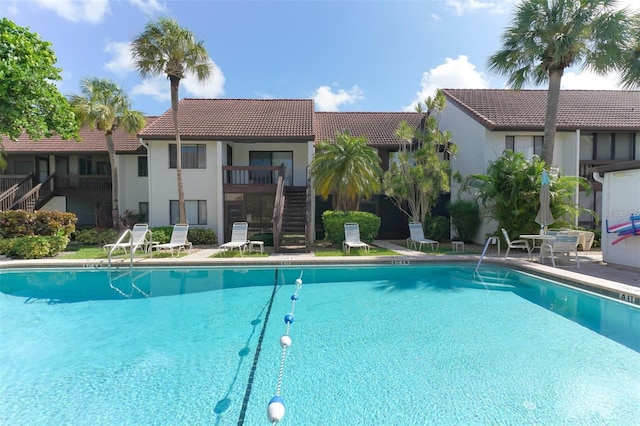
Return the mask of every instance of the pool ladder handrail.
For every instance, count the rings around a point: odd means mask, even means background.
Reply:
[[[500,241],[499,237],[495,236],[491,236],[486,240],[485,245],[479,260],[475,269],[475,273],[477,273],[480,266],[483,260],[489,245],[492,244],[497,244],[497,256],[500,257]]]
[[[153,252],[151,248],[152,236],[152,231],[149,229],[147,229],[144,234],[140,241],[131,247],[130,248],[130,260],[129,265],[131,270],[133,266],[133,260],[134,254],[136,250],[143,246],[147,246],[147,250],[151,253],[152,258]],[[127,229],[110,249],[108,255],[108,267],[111,271],[112,255],[115,250],[118,249],[118,245],[122,243],[128,235],[131,239],[132,233],[131,229]]]

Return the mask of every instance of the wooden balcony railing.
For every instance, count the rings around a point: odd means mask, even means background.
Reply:
[[[281,168],[280,166],[223,166],[223,181],[225,185],[277,185],[279,175]]]
[[[20,184],[28,178],[32,178],[32,175],[0,175],[0,194],[6,191],[10,188],[17,184]]]
[[[55,180],[55,192],[106,192],[111,191],[112,185],[111,176],[81,175],[56,175]]]

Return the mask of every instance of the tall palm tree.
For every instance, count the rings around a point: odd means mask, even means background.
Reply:
[[[382,172],[377,151],[369,146],[365,137],[351,137],[348,132],[337,133],[335,142],[327,141],[320,142],[317,147],[317,152],[311,164],[311,173],[314,179],[314,189],[325,201],[329,195],[333,196],[334,209],[340,211],[354,211],[358,209],[361,198],[369,199],[380,190]]]
[[[178,114],[179,84],[181,79],[185,78],[187,74],[192,74],[199,81],[205,81],[210,78],[213,72],[213,64],[204,46],[203,41],[196,41],[194,34],[187,29],[180,27],[177,21],[167,18],[159,18],[158,20],[147,24],[144,31],[132,41],[132,52],[134,61],[140,75],[144,78],[151,76],[166,74],[170,82],[171,94],[171,103],[177,152],[177,159],[176,166],[178,193],[180,223],[186,223],[183,181],[182,177],[181,144]]]
[[[629,47],[626,53],[626,58],[621,70],[622,76],[621,80],[624,87],[631,89],[640,87],[640,12],[634,16],[634,19],[633,37],[629,39]]]
[[[539,85],[548,81],[548,92],[542,158],[549,167],[553,162],[553,154],[561,79],[566,68],[576,65],[581,65],[583,69],[589,69],[599,74],[622,69],[633,27],[631,14],[626,10],[615,10],[616,0],[523,0],[516,8],[512,25],[506,28],[502,36],[502,48],[489,58],[488,65],[491,71],[508,76],[508,84],[515,89],[521,89],[527,81]]]
[[[92,129],[97,129],[105,134],[111,170],[112,186],[112,217],[114,226],[119,227],[119,191],[115,144],[113,138],[113,132],[120,127],[130,134],[135,134],[144,128],[146,124],[145,118],[140,111],[132,110],[129,98],[122,88],[112,81],[105,78],[83,78],[80,83],[80,94],[71,95],[69,101],[76,117],[81,124],[87,125]]]

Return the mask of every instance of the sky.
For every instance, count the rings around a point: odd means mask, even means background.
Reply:
[[[169,83],[165,76],[141,79],[131,61],[129,42],[143,31],[147,23],[160,17],[170,17],[194,33],[197,40],[202,40],[215,66],[213,77],[206,83],[199,83],[189,76],[180,81],[180,98],[314,99],[316,111],[414,111],[415,104],[433,95],[437,88],[506,88],[506,77],[488,72],[487,59],[500,48],[500,37],[510,20],[517,0],[444,0],[402,1],[348,0],[320,1],[297,0],[279,1],[252,0],[0,0],[0,15],[40,35],[43,40],[50,42],[57,57],[62,79],[57,85],[64,96],[80,92],[79,81],[85,77],[110,78],[126,90],[134,108],[148,115],[159,115],[171,108]],[[597,76],[578,69],[568,69],[562,79],[562,89],[585,89],[618,90],[618,75]],[[619,5],[640,10],[640,0],[619,0]]]

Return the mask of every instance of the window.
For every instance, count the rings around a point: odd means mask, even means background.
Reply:
[[[285,166],[285,185],[289,186],[293,184],[293,153],[290,151],[249,151],[249,162],[250,166],[273,166],[277,167],[283,165]],[[273,172],[266,170],[262,171],[251,171],[250,178],[255,183],[264,183],[269,184],[277,182],[277,172]]]
[[[633,135],[629,133],[620,133],[616,134],[615,133],[614,151],[613,159],[621,161],[629,161],[634,159],[634,146]]]
[[[246,194],[246,213],[247,221],[250,222],[265,226],[269,226],[272,220],[274,204],[274,198],[273,194],[269,194],[265,195],[261,194]]]
[[[109,175],[111,174],[111,170],[110,165],[108,161],[96,161],[96,170],[98,175]]]
[[[541,156],[542,152],[543,136],[505,136],[505,149],[523,153],[529,159],[535,155]]]
[[[137,157],[138,165],[138,176],[141,177],[147,177],[148,175],[148,157],[144,156],[139,156]]]
[[[202,144],[182,144],[181,147],[182,153],[181,155],[182,169],[202,169],[206,168],[206,145]],[[169,144],[169,168],[177,168],[177,144]]]
[[[92,162],[91,157],[83,157],[79,158],[79,174],[82,175],[91,175],[92,173]]]
[[[14,166],[14,173],[18,175],[29,175],[33,173],[33,162],[31,161],[15,161]]]
[[[186,219],[189,224],[206,225],[207,223],[207,205],[206,200],[185,200],[185,209]],[[179,222],[180,218],[179,211],[179,205],[178,200],[170,200],[170,224],[173,225]]]
[[[141,220],[146,223],[149,219],[149,203],[147,202],[139,202],[139,212],[142,217]]]
[[[597,133],[595,141],[595,160],[610,160],[613,158],[612,149],[613,151],[612,138],[613,134],[607,133]]]

